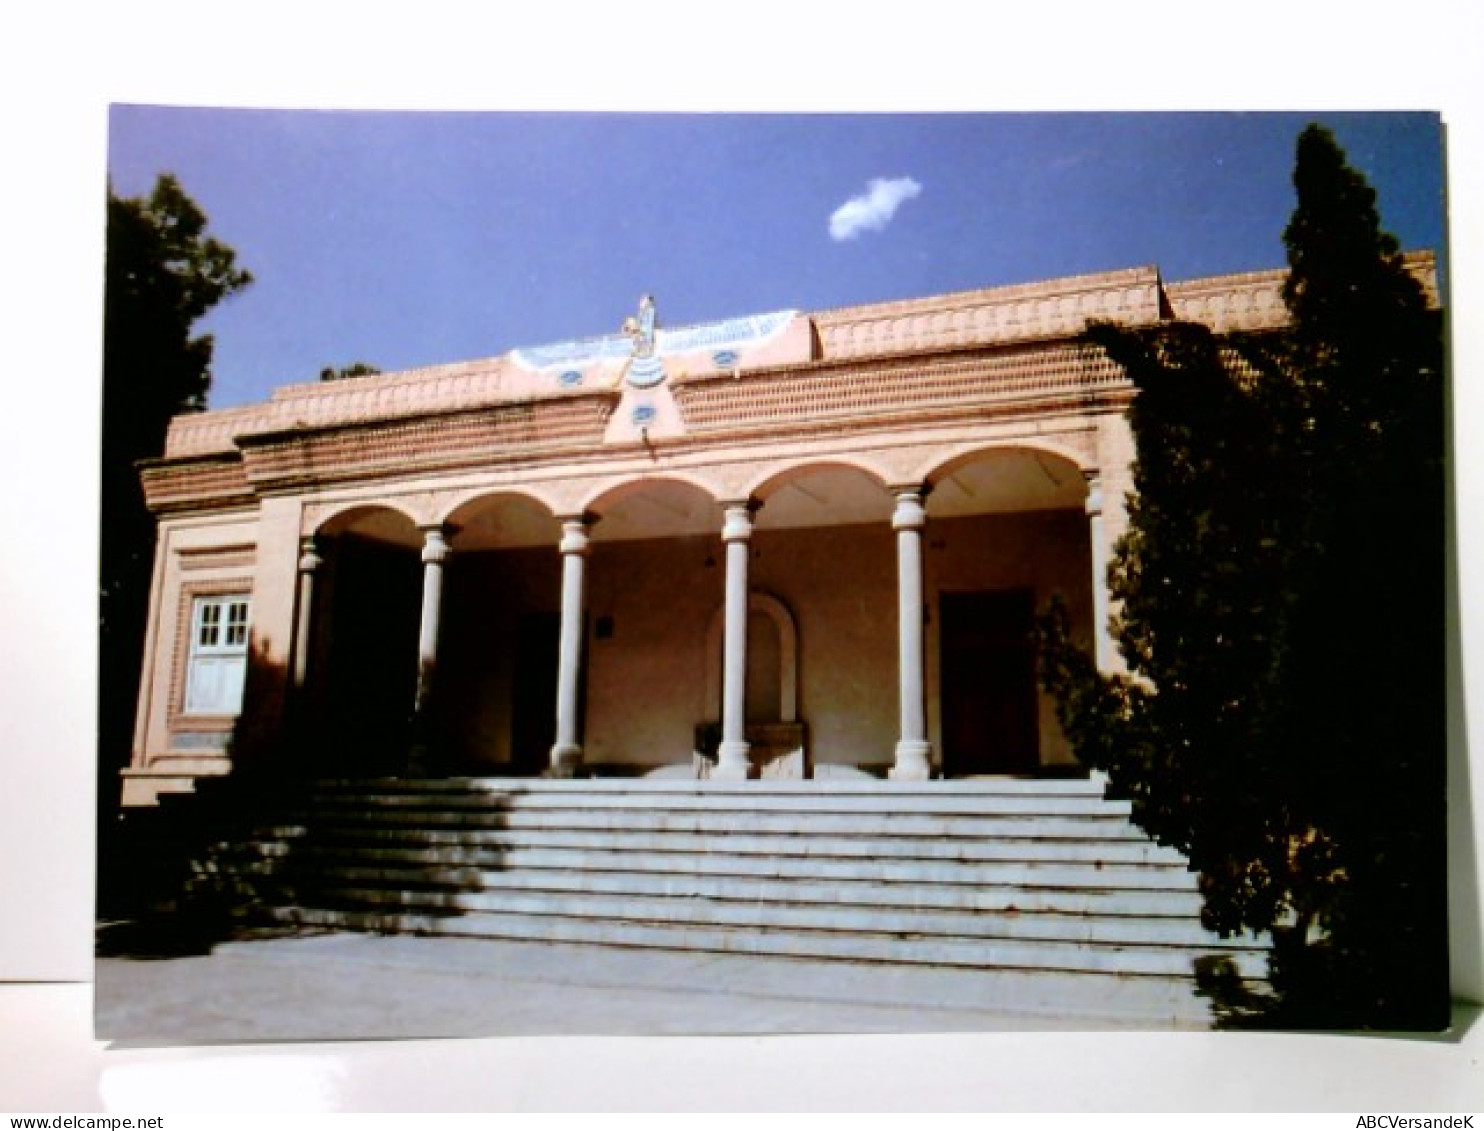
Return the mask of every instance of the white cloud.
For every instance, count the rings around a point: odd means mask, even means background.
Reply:
[[[831,216],[829,226],[831,238],[837,241],[853,239],[863,231],[882,229],[889,223],[900,205],[922,193],[922,186],[909,176],[891,179],[872,179],[864,194],[853,197],[840,206]]]

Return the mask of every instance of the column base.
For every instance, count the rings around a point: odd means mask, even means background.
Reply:
[[[557,744],[552,747],[547,775],[551,778],[568,779],[579,777],[583,769],[583,749],[577,744]]]
[[[723,740],[718,744],[718,759],[715,767],[709,775],[711,780],[747,780],[755,775],[749,756],[750,745],[747,741]]]
[[[901,781],[919,781],[930,780],[934,774],[931,759],[932,748],[930,743],[924,740],[911,740],[903,739],[898,742],[895,749],[895,761],[888,774],[889,779]]]

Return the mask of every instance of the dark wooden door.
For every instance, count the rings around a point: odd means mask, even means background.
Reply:
[[[1039,766],[1038,711],[1033,644],[1034,595],[1029,589],[942,594],[940,604],[942,744],[944,776],[1031,773]]]

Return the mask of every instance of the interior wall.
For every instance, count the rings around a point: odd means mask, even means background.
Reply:
[[[719,536],[594,544],[589,566],[588,686],[586,700],[585,761],[650,767],[689,760],[695,741],[695,727],[705,720],[707,626],[724,593],[725,551]]]
[[[811,759],[816,765],[827,763],[883,768],[891,764],[897,733],[898,714],[895,540],[892,530],[884,524],[756,532],[753,537],[752,586],[776,597],[793,612],[798,634],[798,716],[806,725]]]

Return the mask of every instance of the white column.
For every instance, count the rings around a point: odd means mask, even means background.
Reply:
[[[563,534],[559,544],[562,561],[561,617],[556,712],[556,736],[550,755],[550,773],[552,777],[571,778],[581,769],[583,751],[578,739],[579,693],[584,631],[586,559],[590,551],[589,518],[582,516],[562,519]]]
[[[1101,481],[1097,475],[1090,473],[1087,477],[1088,494],[1085,503],[1085,511],[1089,519],[1089,539],[1092,575],[1091,584],[1093,615],[1093,633],[1095,662],[1099,670],[1105,673],[1110,672],[1114,665],[1114,652],[1110,626],[1110,603],[1107,577],[1109,560],[1104,521]]]
[[[926,730],[924,663],[922,542],[922,533],[927,517],[923,501],[924,489],[914,488],[897,490],[893,526],[897,533],[898,560],[900,737],[895,750],[895,760],[889,776],[895,780],[926,780],[932,776],[931,749]]]
[[[302,692],[307,682],[308,664],[313,608],[313,597],[316,573],[322,562],[314,539],[310,537],[302,539],[300,556],[298,562],[298,588],[294,646],[292,657],[291,686],[296,695]]]
[[[419,643],[418,670],[415,701],[415,717],[422,718],[429,704],[436,664],[441,615],[441,601],[444,564],[451,552],[442,526],[424,528],[424,544],[422,552],[424,567]]]
[[[745,730],[748,602],[748,568],[753,507],[748,501],[726,505],[722,537],[726,547],[722,714],[722,735],[718,749],[718,763],[711,777],[723,780],[744,780],[752,775]]]

